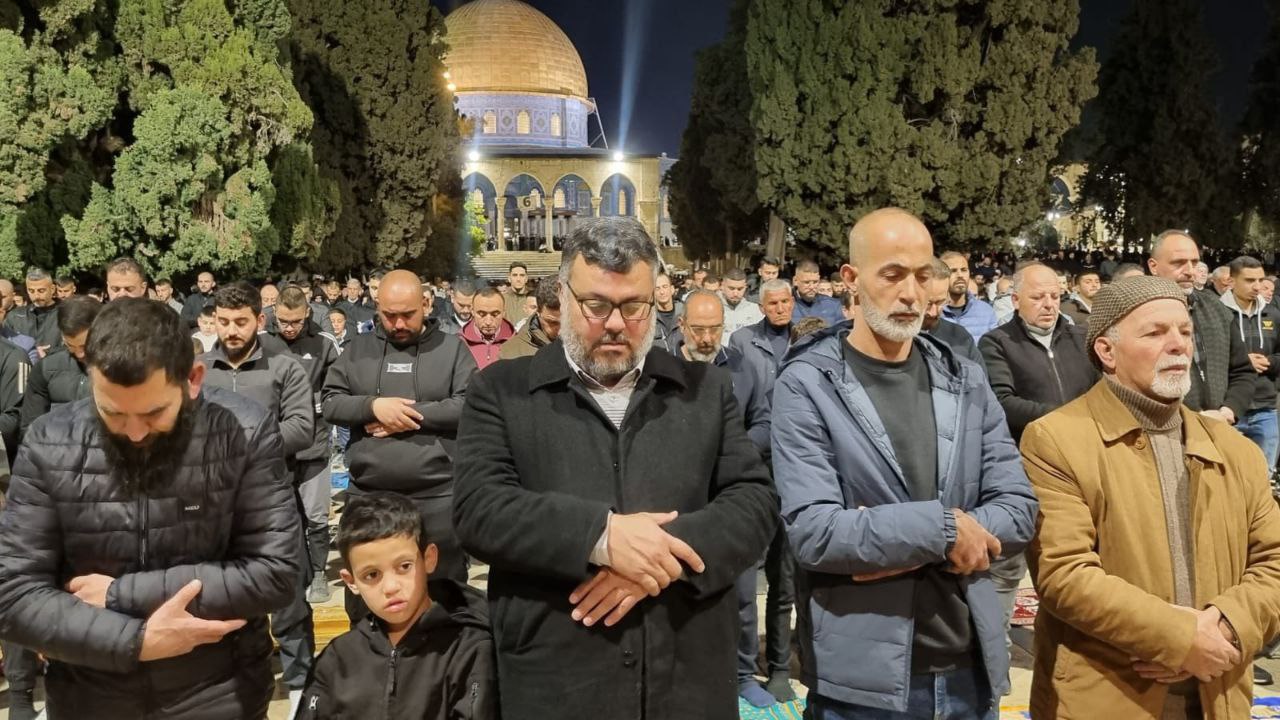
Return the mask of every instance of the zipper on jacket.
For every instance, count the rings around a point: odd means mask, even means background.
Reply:
[[[1056,363],[1054,353],[1051,347],[1046,349],[1058,392],[1059,405],[1064,405],[1067,401],[1065,394],[1064,389]]]
[[[391,705],[396,689],[396,668],[398,656],[398,648],[393,648],[388,663],[388,678],[386,684],[386,688],[384,702],[384,712],[383,717],[387,718],[391,718]]]
[[[470,688],[470,713],[468,717],[470,720],[474,720],[477,716],[478,693],[479,685],[478,681],[472,681]]]
[[[146,495],[139,491],[138,500],[138,530],[140,571],[144,571],[149,570],[148,526],[149,524],[149,506]]]

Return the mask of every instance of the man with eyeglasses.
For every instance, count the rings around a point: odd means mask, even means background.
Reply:
[[[407,270],[395,270],[383,276],[377,299],[378,316],[373,332],[357,335],[329,371],[322,391],[323,417],[330,424],[351,428],[351,436],[346,455],[351,477],[348,496],[386,490],[410,497],[422,515],[425,534],[439,549],[440,564],[433,576],[467,582],[465,557],[459,548],[450,517],[454,488],[455,440],[464,397],[476,368],[475,359],[458,337],[441,331],[437,319],[425,317],[429,310],[418,276]],[[363,602],[348,589],[345,606],[352,623],[361,621],[367,614]]]
[[[491,566],[488,586],[499,673],[503,679],[501,715],[508,720],[541,719],[549,716],[678,720],[737,720],[734,665],[735,581],[763,552],[776,527],[777,499],[758,452],[747,434],[729,373],[710,364],[683,362],[655,344],[654,290],[660,263],[656,246],[636,219],[608,217],[584,220],[567,237],[559,276],[563,286],[561,342],[543,347],[533,356],[501,362],[474,377],[467,393],[459,435],[455,524],[465,550]]]
[[[274,323],[268,327],[268,332],[281,340],[290,354],[299,361],[307,375],[312,392],[314,412],[314,439],[310,447],[297,453],[293,471],[293,481],[300,495],[304,516],[308,555],[312,576],[306,595],[309,603],[324,603],[331,597],[326,576],[329,544],[330,467],[329,448],[331,426],[325,422],[321,413],[321,394],[326,376],[340,354],[336,338],[320,329],[310,316],[310,307],[306,293],[296,286],[288,286],[275,299]]]

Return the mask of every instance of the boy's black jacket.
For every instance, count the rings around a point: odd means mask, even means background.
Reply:
[[[496,674],[486,601],[478,590],[449,580],[428,581],[428,593],[434,603],[396,647],[392,647],[381,621],[370,614],[349,631],[335,639],[318,657],[301,702],[297,720],[344,719],[377,720],[496,720],[498,716]]]

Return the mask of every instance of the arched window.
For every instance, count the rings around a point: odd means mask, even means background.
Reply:
[[[554,192],[554,207],[558,209],[566,207],[566,197],[563,188],[557,187]]]
[[[487,111],[483,117],[483,125],[482,134],[497,134],[497,115],[492,111]]]
[[[521,110],[517,116],[517,134],[526,135],[531,132],[531,120],[528,112]]]
[[[481,208],[485,208],[484,194],[479,188],[473,190],[471,194],[471,202]]]
[[[533,207],[537,208],[541,208],[542,205],[541,200],[541,194],[537,188],[535,188],[530,191],[530,198],[531,198]]]
[[[562,123],[560,113],[552,113],[550,122],[551,134],[554,137],[561,137],[562,133]]]
[[[630,214],[628,211],[629,203],[629,195],[626,189],[619,189],[617,196],[617,203],[616,214],[619,216],[626,216]]]

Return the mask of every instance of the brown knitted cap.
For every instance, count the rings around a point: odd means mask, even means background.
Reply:
[[[1138,307],[1154,300],[1167,299],[1177,300],[1185,305],[1187,301],[1186,294],[1174,281],[1155,276],[1139,275],[1106,285],[1096,294],[1090,309],[1087,334],[1087,347],[1091,358],[1097,363],[1093,348],[1096,339]]]

